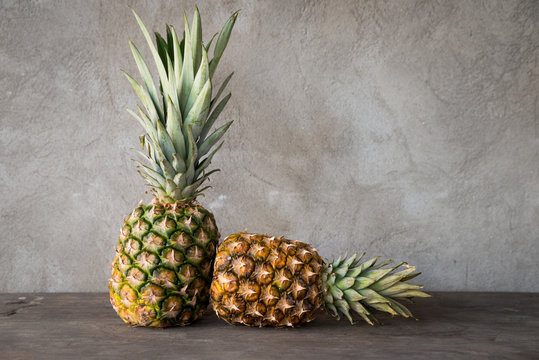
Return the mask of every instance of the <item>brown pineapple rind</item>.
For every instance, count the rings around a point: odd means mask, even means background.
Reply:
[[[220,236],[216,226],[213,214],[194,201],[187,204],[163,204],[155,200],[149,205],[139,204],[124,222],[112,266],[113,270],[109,285],[111,304],[120,317],[127,323],[134,326],[143,326],[160,327],[188,325],[203,314],[209,302],[209,287],[215,250]]]
[[[305,243],[266,235],[240,233],[228,236],[219,247],[216,257],[211,288],[211,303],[218,317],[232,324],[244,324],[250,326],[296,327],[313,320],[317,311],[323,303],[321,271],[324,264],[322,259],[312,247]]]

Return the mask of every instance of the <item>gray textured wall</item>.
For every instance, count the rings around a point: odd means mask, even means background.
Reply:
[[[280,234],[310,242],[326,257],[349,250],[362,250],[416,264],[423,273],[422,282],[431,290],[539,291],[539,125],[537,117],[539,36],[539,2],[533,1],[231,1],[199,2],[207,40],[234,10],[243,9],[217,75],[219,80],[235,69],[231,88],[233,97],[221,119],[237,119],[213,164],[221,169],[202,203],[214,211],[223,235],[242,230]],[[0,12],[0,217],[0,291],[104,291],[122,219],[144,195],[145,188],[131,161],[141,129],[122,108],[136,104],[136,98],[119,68],[137,74],[126,40],[131,37],[147,55],[142,36],[127,5],[132,4],[149,27],[162,32],[165,23],[181,25],[184,7],[191,15],[194,3],[183,1],[1,1]]]

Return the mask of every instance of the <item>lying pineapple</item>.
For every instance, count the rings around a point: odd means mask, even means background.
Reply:
[[[391,259],[377,264],[378,257],[363,262],[355,255],[326,264],[314,249],[306,243],[265,235],[240,233],[228,236],[219,247],[215,261],[211,291],[211,303],[218,316],[231,324],[243,324],[251,326],[290,326],[294,327],[313,320],[318,310],[323,306],[333,315],[339,319],[339,312],[343,314],[353,323],[350,308],[371,325],[377,320],[368,308],[374,309],[405,317],[413,317],[412,313],[397,299],[408,299],[412,297],[430,297],[419,289],[423,286],[405,283],[420,274],[415,272],[415,267],[405,266],[404,270],[393,272],[406,263],[400,263],[392,267],[382,268],[392,262]]]
[[[221,145],[209,152],[230,126],[230,122],[211,133],[212,126],[231,95],[216,103],[230,76],[225,81],[212,101],[212,76],[227,44],[236,19],[237,12],[228,20],[217,38],[212,59],[208,58],[211,41],[206,46],[202,43],[200,16],[196,8],[191,28],[185,19],[185,32],[180,43],[173,27],[168,26],[166,40],[156,33],[156,46],[136,13],[136,18],[149,45],[159,74],[161,102],[147,66],[134,44],[130,43],[142,80],[142,84],[126,74],[145,108],[139,108],[139,114],[129,111],[141,124],[147,133],[140,138],[143,150],[140,154],[146,159],[148,166],[138,162],[141,174],[151,187],[155,197],[149,205],[139,204],[124,222],[116,252],[109,286],[111,303],[120,317],[130,325],[159,327],[188,324],[202,315],[208,305],[212,266],[216,246],[220,236],[212,213],[202,207],[195,199],[204,190],[201,186],[215,170],[206,172],[214,155]]]

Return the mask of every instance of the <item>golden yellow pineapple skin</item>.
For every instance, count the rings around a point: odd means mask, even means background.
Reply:
[[[216,257],[210,293],[211,297],[210,302],[218,317],[232,324],[242,324],[250,326],[295,327],[313,320],[317,311],[323,304],[323,295],[321,274],[324,262],[315,249],[303,242],[259,234],[239,233],[228,236],[219,247]]]

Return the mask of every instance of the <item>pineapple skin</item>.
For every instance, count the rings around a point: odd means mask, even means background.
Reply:
[[[323,304],[322,272],[324,267],[324,262],[315,249],[305,243],[280,237],[256,234],[239,233],[228,236],[219,247],[216,257],[210,293],[211,297],[210,302],[218,317],[232,324],[242,324],[250,326],[297,327],[304,323],[314,320],[316,314]]]
[[[209,287],[215,250],[220,237],[213,214],[194,201],[186,204],[164,204],[155,199],[148,205],[139,204],[125,220],[121,232],[112,267],[112,275],[109,283],[110,301],[114,309],[123,321],[132,326],[166,327],[188,325],[201,316],[206,309],[209,301]]]

